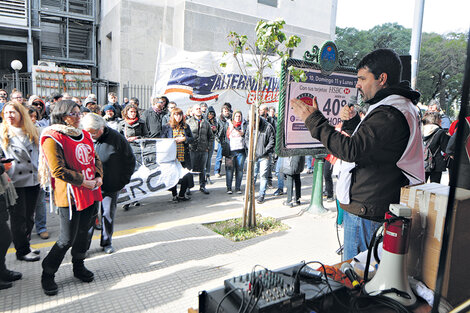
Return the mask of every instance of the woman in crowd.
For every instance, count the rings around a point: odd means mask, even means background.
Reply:
[[[119,131],[121,120],[115,113],[115,108],[111,105],[107,104],[109,105],[104,106],[103,109],[103,114],[104,114],[103,118],[105,119],[107,126],[117,131]]]
[[[40,238],[45,240],[49,238],[49,233],[48,233],[46,224],[47,222],[47,208],[45,198],[45,191],[40,187],[34,218],[36,231]],[[42,133],[43,127],[40,126],[39,122],[41,115],[37,107],[35,106],[28,106],[28,112],[30,117],[33,123],[38,129],[39,133]]]
[[[245,136],[247,127],[247,123],[243,119],[241,111],[235,111],[227,129],[226,135],[229,141],[230,147],[230,157],[226,157],[225,167],[226,165],[226,185],[228,194],[232,194],[232,187],[233,173],[235,168],[235,189],[236,193],[241,194],[241,184],[243,177],[243,172],[246,155],[246,149]]]
[[[189,126],[186,124],[183,112],[180,108],[174,108],[170,114],[170,119],[169,123],[163,126],[162,133],[162,138],[174,138],[177,145],[177,158],[184,168],[190,168],[191,164],[189,149],[189,144],[193,143],[193,137]],[[190,200],[190,199],[186,194],[186,189],[194,187],[193,177],[191,173],[187,173],[184,177],[180,179],[179,183],[181,186],[179,194],[177,192],[177,186],[172,187],[170,190],[172,192],[173,200],[174,202]]]
[[[42,127],[46,127],[50,125],[49,119],[46,113],[46,107],[44,102],[42,99],[35,95],[34,95],[29,98],[28,103],[29,105],[38,109],[39,113],[37,117],[37,121],[35,122],[34,122],[37,126]]]
[[[138,143],[134,143],[135,140],[143,138],[147,136],[147,129],[144,121],[140,119],[140,115],[139,110],[137,106],[132,104],[128,104],[122,112],[122,120],[119,127],[119,132],[124,135],[130,144],[132,149],[138,160],[141,160],[141,148]],[[127,211],[131,205],[130,204],[126,204],[122,207]],[[140,202],[136,201],[137,202],[131,203],[135,206],[140,206]],[[138,169],[138,165],[136,165],[136,170]]]
[[[15,102],[8,102],[3,109],[2,114],[3,120],[0,132],[2,150],[5,158],[9,158],[13,159],[12,166],[7,172],[15,187],[18,198],[15,205],[9,208],[11,221],[11,230],[17,259],[32,262],[40,259],[38,250],[32,251],[30,247],[30,238],[32,229],[34,225],[34,214],[39,192],[38,168],[39,146],[39,133],[30,118],[27,110],[21,103]]]
[[[132,142],[138,139],[146,137],[147,133],[144,121],[140,119],[140,115],[137,106],[130,104],[123,109],[122,115],[123,119],[120,124],[119,132],[124,135],[129,142]]]
[[[44,186],[48,185],[47,179],[51,177],[54,194],[54,202],[58,208],[60,220],[60,231],[59,238],[43,261],[42,266],[43,270],[41,280],[42,287],[46,295],[57,295],[58,287],[54,280],[55,274],[59,268],[68,249],[72,247],[71,251],[74,276],[84,282],[92,282],[95,275],[84,266],[84,261],[90,242],[88,231],[92,227],[99,203],[102,199],[100,187],[102,183],[102,163],[96,155],[93,142],[89,133],[80,129],[80,106],[70,100],[62,100],[57,103],[51,115],[51,126],[45,129],[41,137],[41,146],[44,157],[40,161],[41,183]]]
[[[301,183],[300,174],[304,170],[305,160],[305,156],[291,156],[293,157],[282,158],[281,172],[285,174],[286,182],[287,196],[287,200],[283,202],[284,205],[292,207],[301,204],[300,197],[301,199]],[[293,198],[294,185],[295,183],[295,198]]]
[[[447,167],[447,163],[443,155],[446,150],[450,136],[446,134],[446,130],[441,128],[441,119],[439,113],[435,112],[426,112],[423,117],[423,139],[425,147],[429,147],[429,151],[432,156],[430,160],[425,160],[425,182],[430,178],[430,182],[440,183],[443,171],[445,171]]]
[[[214,138],[217,134],[217,121],[215,109],[214,110],[213,106],[209,106],[206,118],[211,127],[211,131],[213,132],[214,136]],[[209,146],[208,156],[206,164],[206,181],[207,181],[212,184],[212,182],[210,178],[211,168],[211,161],[215,146],[215,140],[213,144]]]
[[[14,187],[5,171],[9,170],[12,165],[10,161],[7,163],[0,163],[0,289],[6,289],[12,287],[12,282],[22,278],[22,274],[14,271],[8,270],[5,263],[5,257],[11,241],[11,233],[7,222],[8,220],[8,213],[7,208],[15,205],[17,195]]]

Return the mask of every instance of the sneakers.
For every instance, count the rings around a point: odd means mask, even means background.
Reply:
[[[336,200],[332,197],[327,197],[326,201],[332,203],[330,202],[334,202]]]
[[[188,188],[186,192],[186,195],[189,196],[192,194],[189,188]]]
[[[31,251],[27,254],[22,256],[17,255],[17,259],[22,261],[33,262],[38,261],[40,260],[40,256]]]
[[[41,278],[41,285],[45,294],[49,296],[57,295],[58,291],[58,287],[54,280],[54,274],[47,274],[43,272]]]
[[[297,206],[301,205],[301,203],[300,199],[296,200],[295,202]]]
[[[205,187],[201,187],[200,190],[201,192],[207,195],[207,194],[211,194],[210,193]]]
[[[230,189],[228,189],[227,192],[227,194],[233,194],[232,190]]]
[[[128,211],[130,206],[129,202],[128,204],[123,205],[123,207],[124,211]]]
[[[273,194],[275,196],[280,196],[284,194],[283,191],[283,190],[278,188]]]
[[[258,204],[261,204],[265,202],[264,196],[259,196],[256,201],[257,201]]]
[[[39,235],[41,239],[45,240],[49,238],[49,233],[46,231],[43,232],[39,234]]]
[[[242,194],[242,192],[239,188],[238,190],[236,190],[237,195],[238,194]]]
[[[103,251],[107,254],[111,254],[115,252],[115,250],[112,245],[108,245],[104,247],[103,246]]]
[[[313,170],[312,169],[308,169],[307,172],[307,174],[312,174],[313,172]]]
[[[288,202],[287,200],[285,201],[283,201],[283,205],[285,206],[292,207],[290,208],[294,207],[294,205],[292,201]]]
[[[141,203],[137,201],[132,204],[137,207],[141,205]]]
[[[178,202],[178,196],[173,196],[172,199],[173,202]]]
[[[219,173],[216,173],[214,176],[217,178],[221,178],[223,176]]]

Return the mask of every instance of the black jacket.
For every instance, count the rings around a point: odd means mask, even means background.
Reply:
[[[275,141],[275,136],[274,129],[271,124],[267,122],[264,118],[260,117],[259,121],[259,130],[256,148],[255,149],[255,158],[258,159],[263,157],[267,157],[268,155],[274,151]],[[246,137],[246,142],[249,142],[249,130],[247,133],[248,137]]]
[[[108,105],[112,105],[114,109],[115,113],[115,115],[117,118],[121,118],[122,116],[122,111],[121,104],[120,106],[118,102],[114,103],[114,104],[109,102]]]
[[[433,140],[429,143],[429,148],[432,154],[435,155],[435,159],[436,165],[432,172],[444,172],[447,168],[447,163],[442,153],[445,153],[450,137],[447,134],[445,130],[440,127],[433,132],[427,136],[423,136],[423,141]]]
[[[215,135],[216,140],[218,143],[222,143],[226,141],[227,141],[226,132],[229,125],[229,118],[225,118],[223,115],[219,115],[221,116],[217,119],[217,131]]]
[[[400,188],[410,183],[396,164],[401,157],[408,143],[410,131],[406,118],[396,107],[384,105],[378,107],[366,116],[356,133],[351,137],[346,136],[335,130],[320,111],[315,111],[306,119],[305,124],[313,137],[321,141],[324,146],[334,155],[340,159],[350,162],[355,162],[356,166],[352,171],[352,180],[350,194],[350,205],[341,204],[342,208],[351,213],[369,219],[378,221],[382,220],[391,203],[400,203]],[[395,94],[403,96],[416,103],[420,95],[405,85],[397,85],[379,91],[368,103],[375,104],[389,96]],[[357,115],[352,119],[344,122],[343,130],[349,131],[354,130],[360,120]]]
[[[131,137],[136,137],[143,138],[147,137],[147,129],[144,122],[141,120],[138,121],[132,125],[128,124],[124,119],[120,123],[118,128],[120,133],[126,137],[126,138]]]
[[[121,190],[125,185],[129,183],[131,177],[134,171],[136,160],[129,144],[125,138],[116,131],[108,127],[105,127],[104,132],[95,143],[95,150],[103,164],[103,181],[102,190],[105,192],[116,192]]]
[[[163,111],[159,113],[157,113],[152,109],[154,108],[148,108],[144,113],[142,119],[144,120],[146,127],[147,137],[152,138],[157,138],[161,137],[162,126],[168,123],[168,119],[166,115],[166,111]]]
[[[190,143],[190,147],[191,151],[195,151],[200,152],[208,151],[210,146],[212,146],[214,142],[214,135],[208,122],[202,118],[200,124],[195,117],[188,119],[187,123],[193,135],[194,141]]]

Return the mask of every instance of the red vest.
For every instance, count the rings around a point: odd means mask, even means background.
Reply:
[[[54,130],[46,130],[41,137],[41,146],[46,138],[52,138],[62,149],[64,153],[67,168],[72,169],[83,174],[84,175],[84,179],[91,180],[95,178],[95,157],[94,144],[89,133],[85,131],[82,132],[83,136],[80,140],[76,140],[66,135]],[[77,186],[67,183],[67,192],[69,192],[75,203],[77,211],[84,210],[96,201],[102,201],[101,187],[93,190],[81,186]],[[51,178],[52,187],[54,188],[54,178]],[[69,199],[69,205],[71,204]]]

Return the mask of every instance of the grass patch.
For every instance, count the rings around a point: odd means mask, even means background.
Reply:
[[[242,228],[242,218],[238,218],[221,221],[213,223],[204,224],[206,227],[230,240],[235,241],[242,241],[276,232],[283,231],[290,228],[276,219],[272,217],[263,217],[258,214],[256,216],[257,226],[253,228]]]

